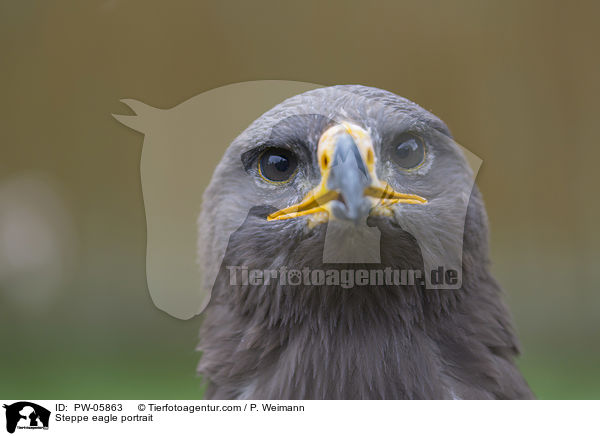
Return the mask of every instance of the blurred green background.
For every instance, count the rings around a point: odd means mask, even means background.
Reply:
[[[160,108],[169,108],[201,92],[230,83],[264,79],[284,79],[326,84],[358,83],[383,88],[412,99],[446,121],[457,140],[484,160],[478,179],[489,212],[493,266],[512,309],[522,344],[521,368],[539,398],[600,398],[600,293],[597,279],[600,241],[598,200],[600,145],[597,123],[600,113],[598,2],[514,1],[275,2],[61,1],[38,2],[21,0],[0,2],[1,104],[0,113],[0,279],[0,397],[40,399],[200,398],[202,390],[194,369],[200,355],[194,351],[200,320],[179,321],[154,308],[145,283],[145,220],[139,174],[142,137],[112,119],[110,113],[126,113],[118,99],[130,96]]]

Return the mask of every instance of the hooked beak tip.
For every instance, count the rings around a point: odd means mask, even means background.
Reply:
[[[308,215],[310,225],[326,222],[332,215],[338,219],[359,224],[363,223],[370,214],[389,214],[389,208],[395,203],[418,204],[426,204],[427,200],[417,195],[396,192],[389,184],[379,181],[375,173],[375,162],[373,146],[368,133],[358,126],[337,125],[330,128],[320,138],[318,148],[318,157],[321,173],[321,183],[307,194],[302,201],[273,213],[267,217],[268,221],[290,219]]]

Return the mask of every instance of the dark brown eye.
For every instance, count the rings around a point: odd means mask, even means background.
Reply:
[[[412,169],[421,165],[425,158],[425,146],[423,141],[420,137],[408,134],[404,136],[396,146],[393,152],[393,158],[396,163],[397,164],[404,169]]]
[[[261,176],[269,181],[280,183],[289,180],[295,173],[297,166],[297,159],[294,153],[288,150],[279,148],[269,148],[261,154],[258,165],[258,169]]]

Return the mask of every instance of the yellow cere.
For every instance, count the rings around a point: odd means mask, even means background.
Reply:
[[[337,136],[347,133],[352,136],[369,173],[372,181],[371,185],[365,189],[364,194],[373,200],[373,207],[372,214],[388,216],[392,214],[390,207],[395,203],[416,204],[423,204],[428,203],[426,199],[417,195],[396,192],[389,184],[379,180],[375,173],[375,165],[376,161],[373,144],[369,133],[361,127],[348,122],[342,122],[331,127],[322,134],[317,147],[317,156],[321,173],[321,182],[313,189],[298,203],[275,212],[268,216],[268,221],[290,219],[308,215],[310,228],[327,221],[332,215],[330,211],[330,202],[338,198],[339,194],[327,188],[327,181],[334,152]]]

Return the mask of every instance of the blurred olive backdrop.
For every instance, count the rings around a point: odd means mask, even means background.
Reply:
[[[493,265],[514,315],[524,351],[519,364],[539,398],[600,398],[599,204],[600,112],[599,3],[542,1],[364,1],[360,2],[196,1],[1,1],[0,6],[0,124],[0,217],[2,221],[0,263],[0,398],[199,398],[201,381],[195,376],[198,319],[179,321],[153,307],[145,283],[145,217],[138,169],[143,136],[114,121],[110,113],[128,113],[118,99],[130,96],[160,108],[169,108],[203,91],[234,82],[264,79],[285,79],[327,84],[359,83],[384,88],[414,100],[447,121],[457,141],[484,159],[478,182],[486,201],[490,222]]]

